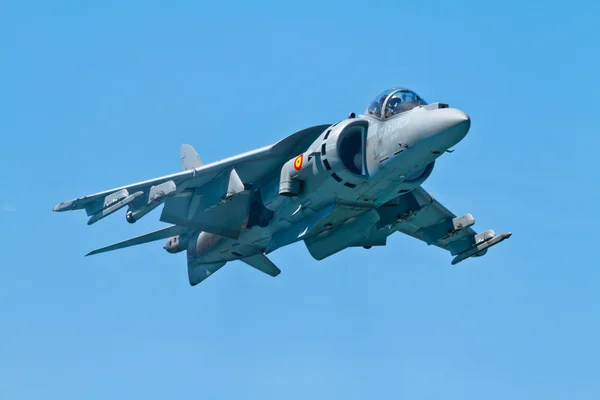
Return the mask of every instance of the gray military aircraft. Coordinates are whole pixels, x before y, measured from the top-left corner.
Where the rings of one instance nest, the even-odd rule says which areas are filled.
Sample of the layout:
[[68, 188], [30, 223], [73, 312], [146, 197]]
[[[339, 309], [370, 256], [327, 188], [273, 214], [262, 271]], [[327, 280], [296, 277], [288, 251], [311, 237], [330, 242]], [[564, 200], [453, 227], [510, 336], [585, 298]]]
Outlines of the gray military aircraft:
[[489, 248], [510, 237], [510, 232], [497, 235], [491, 229], [478, 234], [470, 227], [476, 222], [471, 214], [457, 217], [420, 187], [432, 172], [436, 159], [462, 140], [470, 129], [470, 118], [462, 111], [442, 103], [428, 104], [412, 90], [394, 87], [379, 94], [363, 115], [350, 114], [348, 118], [333, 124], [319, 125], [297, 132], [274, 144], [206, 165], [191, 146], [183, 144], [180, 151], [182, 172], [124, 186], [60, 203], [53, 211], [86, 210], [90, 225], [127, 206], [126, 221], [133, 223], [164, 203], [160, 220], [173, 225], [156, 231], [92, 251], [88, 255], [96, 254], [168, 238], [164, 248], [169, 253], [187, 252], [188, 275], [191, 286], [197, 285], [230, 261], [239, 260], [274, 277], [281, 272], [265, 255], [279, 248], [303, 240], [313, 258], [321, 260], [349, 247], [385, 246], [389, 235], [398, 231], [449, 251], [454, 257], [452, 264], [485, 254]]

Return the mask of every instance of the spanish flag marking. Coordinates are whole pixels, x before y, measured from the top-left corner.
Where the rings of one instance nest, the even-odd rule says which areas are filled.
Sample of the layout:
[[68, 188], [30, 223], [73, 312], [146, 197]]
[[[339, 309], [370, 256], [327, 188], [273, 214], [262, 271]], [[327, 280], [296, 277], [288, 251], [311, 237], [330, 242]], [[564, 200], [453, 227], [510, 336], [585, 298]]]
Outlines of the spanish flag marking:
[[300, 156], [297, 156], [294, 162], [294, 166], [295, 170], [299, 171], [302, 167], [303, 161], [303, 155], [298, 155]]

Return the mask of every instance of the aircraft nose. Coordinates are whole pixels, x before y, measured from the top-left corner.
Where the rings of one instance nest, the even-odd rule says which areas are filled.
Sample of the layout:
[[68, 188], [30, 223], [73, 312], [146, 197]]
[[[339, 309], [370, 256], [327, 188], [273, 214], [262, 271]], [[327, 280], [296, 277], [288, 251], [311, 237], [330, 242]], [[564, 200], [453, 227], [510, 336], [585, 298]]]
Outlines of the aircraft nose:
[[444, 140], [447, 144], [448, 148], [455, 145], [463, 139], [469, 131], [471, 123], [469, 116], [461, 110], [452, 108], [445, 109], [441, 109], [438, 117], [439, 131]]

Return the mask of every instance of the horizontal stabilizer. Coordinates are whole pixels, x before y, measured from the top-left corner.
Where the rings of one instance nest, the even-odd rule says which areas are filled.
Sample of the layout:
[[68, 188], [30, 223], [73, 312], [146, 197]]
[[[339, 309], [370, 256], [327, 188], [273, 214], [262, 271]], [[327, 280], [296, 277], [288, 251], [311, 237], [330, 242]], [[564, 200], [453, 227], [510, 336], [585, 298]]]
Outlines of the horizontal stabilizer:
[[182, 169], [184, 171], [189, 170], [193, 170], [200, 167], [204, 165], [204, 163], [198, 154], [192, 146], [187, 144], [182, 144], [180, 148], [180, 154]]
[[273, 263], [263, 254], [259, 254], [241, 259], [239, 260], [243, 262], [262, 272], [274, 277], [280, 274], [281, 270]]
[[168, 227], [152, 232], [117, 243], [98, 249], [92, 251], [85, 256], [88, 256], [106, 252], [142, 244], [159, 240], [182, 234], [190, 230], [189, 228], [174, 225], [169, 227]]

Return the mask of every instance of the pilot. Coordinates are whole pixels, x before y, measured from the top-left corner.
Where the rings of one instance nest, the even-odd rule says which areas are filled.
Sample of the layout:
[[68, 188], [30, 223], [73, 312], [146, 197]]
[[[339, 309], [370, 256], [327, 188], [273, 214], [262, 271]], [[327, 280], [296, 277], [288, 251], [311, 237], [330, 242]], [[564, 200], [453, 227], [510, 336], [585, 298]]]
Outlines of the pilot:
[[388, 118], [400, 112], [401, 112], [400, 107], [402, 102], [403, 102], [398, 95], [393, 95], [388, 102], [386, 109], [385, 116], [387, 118]]

